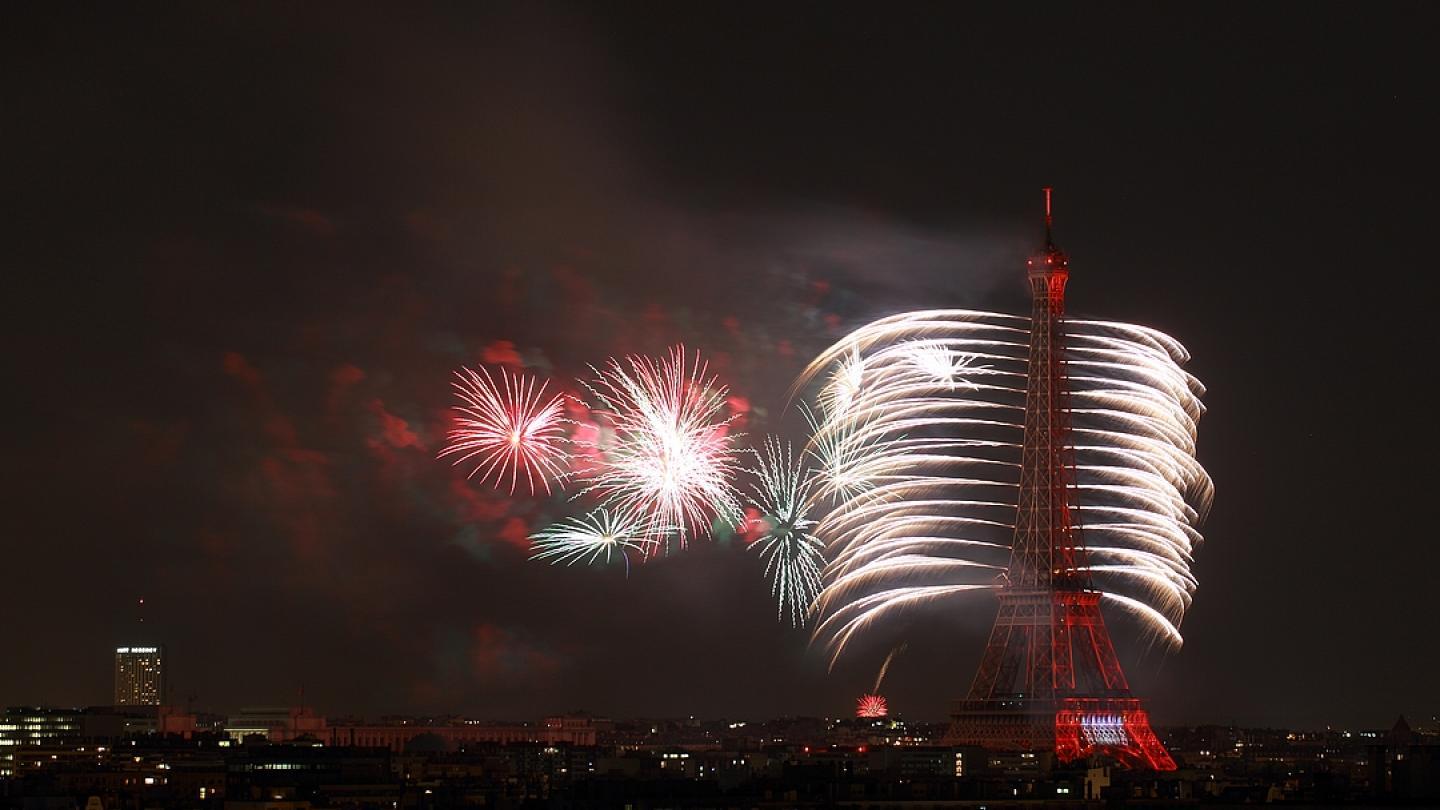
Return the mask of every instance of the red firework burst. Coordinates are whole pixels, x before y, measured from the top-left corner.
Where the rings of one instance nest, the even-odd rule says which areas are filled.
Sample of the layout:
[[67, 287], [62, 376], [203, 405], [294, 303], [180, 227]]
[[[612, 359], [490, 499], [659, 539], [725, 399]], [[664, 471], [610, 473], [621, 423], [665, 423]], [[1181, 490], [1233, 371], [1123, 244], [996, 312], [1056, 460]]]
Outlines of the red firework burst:
[[521, 374], [512, 374], [502, 369], [499, 373], [500, 385], [482, 366], [478, 373], [467, 368], [456, 371], [457, 381], [452, 383], [463, 404], [456, 407], [455, 427], [449, 432], [449, 442], [439, 457], [456, 455], [455, 465], [473, 461], [474, 466], [468, 477], [478, 476], [482, 483], [492, 481], [497, 488], [508, 478], [511, 495], [523, 475], [533, 496], [538, 484], [549, 495], [551, 481], [563, 477], [566, 455], [560, 446], [564, 439], [563, 401], [559, 394], [545, 400], [546, 382]]
[[888, 708], [886, 698], [877, 694], [867, 694], [859, 698], [857, 702], [856, 714], [857, 718], [882, 718], [888, 716]]

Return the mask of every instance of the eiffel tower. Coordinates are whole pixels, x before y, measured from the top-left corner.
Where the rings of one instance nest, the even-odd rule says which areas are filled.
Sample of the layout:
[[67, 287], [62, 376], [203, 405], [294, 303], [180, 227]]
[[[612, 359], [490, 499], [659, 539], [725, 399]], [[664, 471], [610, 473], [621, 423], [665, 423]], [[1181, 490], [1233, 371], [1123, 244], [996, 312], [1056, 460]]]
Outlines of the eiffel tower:
[[1045, 188], [1045, 247], [1027, 261], [1032, 303], [1021, 476], [1010, 561], [1000, 593], [997, 618], [967, 699], [956, 702], [947, 739], [950, 744], [983, 746], [993, 750], [1033, 751], [1053, 749], [1062, 763], [1092, 756], [1106, 757], [1128, 767], [1173, 771], [1175, 763], [1155, 734], [1140, 700], [1131, 694], [1099, 607], [1101, 594], [1093, 588], [1086, 567], [1086, 552], [1077, 513], [1076, 473], [1064, 353], [1064, 296], [1068, 275], [1068, 257], [1052, 242], [1051, 188]]

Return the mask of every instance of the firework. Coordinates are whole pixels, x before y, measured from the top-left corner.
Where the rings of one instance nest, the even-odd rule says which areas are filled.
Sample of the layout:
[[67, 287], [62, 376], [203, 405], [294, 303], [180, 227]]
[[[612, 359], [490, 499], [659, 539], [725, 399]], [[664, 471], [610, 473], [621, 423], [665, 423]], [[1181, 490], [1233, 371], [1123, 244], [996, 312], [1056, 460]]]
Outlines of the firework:
[[804, 452], [816, 463], [814, 476], [816, 496], [828, 500], [838, 506], [850, 503], [872, 489], [876, 482], [876, 462], [884, 459], [886, 443], [881, 433], [872, 430], [870, 425], [841, 418], [823, 419], [802, 402], [801, 409], [811, 433], [811, 439]]
[[979, 387], [968, 378], [990, 371], [990, 366], [975, 366], [978, 355], [961, 352], [946, 345], [943, 341], [929, 340], [914, 340], [900, 347], [901, 351], [907, 354], [910, 361], [920, 373], [951, 387], [960, 384], [977, 391]]
[[878, 694], [867, 694], [857, 700], [856, 718], [876, 719], [886, 717], [888, 713], [888, 707], [886, 698]]
[[828, 383], [821, 393], [820, 401], [828, 419], [843, 418], [858, 395], [862, 387], [865, 371], [864, 361], [857, 351], [839, 363], [830, 376]]
[[597, 463], [585, 473], [588, 483], [582, 494], [594, 493], [608, 509], [645, 516], [651, 537], [662, 537], [661, 551], [673, 540], [682, 548], [689, 537], [701, 534], [716, 522], [738, 527], [743, 517], [738, 494], [731, 482], [739, 465], [728, 418], [722, 416], [727, 393], [698, 356], [688, 364], [683, 347], [676, 347], [664, 358], [631, 357], [611, 360], [586, 386], [597, 402], [593, 410], [603, 429], [594, 446]]
[[[816, 630], [837, 657], [851, 638], [890, 614], [943, 599], [993, 591], [1007, 567], [1015, 513], [1022, 444], [1029, 333], [1029, 319], [967, 310], [934, 310], [887, 317], [856, 331], [818, 357], [796, 383], [822, 379], [820, 399], [825, 418], [816, 422], [811, 447], [822, 468], [849, 447], [854, 461], [836, 466], [849, 484], [824, 483], [821, 491], [846, 493], [851, 498], [822, 517], [815, 533], [829, 540], [824, 587], [814, 609], [821, 616]], [[1180, 644], [1179, 625], [1197, 587], [1190, 565], [1201, 538], [1195, 528], [1209, 508], [1213, 485], [1193, 454], [1204, 386], [1180, 367], [1189, 358], [1181, 344], [1154, 330], [1127, 324], [1073, 320], [1066, 322], [1066, 362], [1076, 461], [1076, 523], [1083, 525], [1089, 577], [1108, 603], [1138, 619], [1156, 638]], [[859, 380], [835, 408], [837, 380]]]
[[883, 662], [871, 691], [874, 694], [879, 694], [883, 682], [894, 659], [907, 648], [907, 644], [902, 643], [891, 650]]
[[563, 403], [560, 395], [545, 399], [546, 383], [529, 376], [499, 370], [499, 385], [483, 366], [478, 373], [465, 367], [455, 373], [457, 379], [452, 384], [463, 404], [456, 407], [455, 427], [450, 431], [448, 444], [438, 456], [457, 456], [453, 465], [474, 463], [468, 476], [501, 487], [507, 478], [512, 496], [522, 475], [532, 495], [537, 492], [537, 484], [549, 495], [552, 481], [563, 479], [566, 455], [561, 446], [564, 440]]
[[649, 534], [651, 527], [649, 521], [630, 513], [614, 512], [602, 507], [589, 514], [565, 519], [532, 534], [532, 559], [567, 565], [607, 563], [617, 554], [625, 561], [627, 574], [630, 566], [630, 551], [645, 556], [657, 541]]
[[823, 543], [810, 532], [816, 523], [807, 515], [812, 499], [813, 480], [793, 456], [790, 445], [767, 436], [762, 452], [754, 453], [757, 463], [752, 473], [757, 480], [752, 486], [755, 504], [762, 514], [763, 533], [754, 545], [765, 564], [765, 575], [771, 582], [781, 619], [788, 616], [793, 627], [803, 626], [810, 607], [820, 590], [822, 569], [824, 565]]

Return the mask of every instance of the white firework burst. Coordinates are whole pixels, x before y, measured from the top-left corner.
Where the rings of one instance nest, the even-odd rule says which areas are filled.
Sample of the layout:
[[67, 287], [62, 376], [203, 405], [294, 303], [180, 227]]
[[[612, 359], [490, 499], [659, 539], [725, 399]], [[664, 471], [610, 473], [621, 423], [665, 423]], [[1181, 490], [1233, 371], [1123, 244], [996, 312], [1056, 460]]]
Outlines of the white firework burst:
[[683, 347], [676, 347], [664, 359], [630, 356], [624, 362], [614, 359], [586, 385], [596, 401], [593, 410], [602, 426], [602, 438], [593, 445], [599, 462], [584, 474], [589, 483], [580, 495], [594, 493], [608, 509], [643, 516], [651, 524], [647, 536], [664, 538], [652, 551], [663, 550], [673, 540], [683, 549], [688, 538], [705, 533], [716, 522], [737, 527], [744, 516], [732, 480], [739, 465], [729, 418], [722, 416], [728, 390], [717, 382], [697, 354], [692, 365], [687, 363]]
[[770, 580], [780, 618], [788, 617], [793, 627], [802, 626], [821, 587], [821, 572], [824, 566], [823, 543], [811, 532], [817, 523], [807, 516], [813, 502], [813, 479], [794, 456], [788, 442], [783, 444], [773, 437], [766, 437], [762, 452], [755, 452], [756, 465], [752, 471], [756, 481], [751, 487], [755, 504], [762, 515], [763, 532], [754, 545], [765, 564], [765, 575]]
[[590, 565], [607, 564], [617, 555], [625, 561], [627, 573], [630, 565], [629, 553], [634, 552], [643, 557], [659, 542], [650, 533], [651, 529], [649, 520], [631, 513], [613, 511], [602, 507], [586, 515], [566, 518], [530, 535], [532, 555], [529, 559], [570, 566], [579, 563]]
[[987, 373], [991, 370], [989, 366], [976, 365], [978, 355], [955, 350], [942, 341], [921, 339], [906, 342], [897, 347], [904, 353], [919, 372], [936, 381], [952, 387], [958, 384], [973, 390], [979, 390], [979, 386], [971, 380], [972, 376]]

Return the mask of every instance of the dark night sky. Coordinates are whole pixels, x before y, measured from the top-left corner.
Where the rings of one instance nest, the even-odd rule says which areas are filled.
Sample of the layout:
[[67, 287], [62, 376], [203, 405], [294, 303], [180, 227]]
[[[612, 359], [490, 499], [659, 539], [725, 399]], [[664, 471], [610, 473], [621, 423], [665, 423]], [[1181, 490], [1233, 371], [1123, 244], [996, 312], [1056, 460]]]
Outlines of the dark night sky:
[[1024, 311], [1023, 258], [1038, 240], [1039, 186], [1056, 185], [1057, 240], [1072, 256], [1071, 311], [1154, 326], [1184, 340], [1209, 391], [1199, 453], [1218, 484], [1183, 651], [1147, 653], [1117, 629], [1136, 690], [1151, 698], [1157, 721], [1373, 725], [1440, 712], [1431, 586], [1440, 558], [1421, 487], [1434, 481], [1428, 386], [1434, 340], [1421, 284], [1435, 220], [1435, 8], [1426, 4], [1265, 4], [1261, 14], [1205, 15], [1189, 7], [886, 5], [848, 14], [823, 4], [771, 10], [653, 4], [611, 14], [553, 5], [438, 13], [279, 3], [55, 10], [6, 24], [4, 158], [8, 386], [0, 704], [108, 702], [113, 643], [158, 640], [170, 645], [175, 699], [221, 710], [306, 699], [330, 714], [451, 711], [518, 719], [576, 707], [613, 715], [754, 716], [846, 713], [896, 639], [910, 639], [885, 688], [900, 713], [934, 719], [969, 685], [991, 608], [955, 607], [893, 625], [831, 675], [803, 634], [777, 626], [756, 555], [719, 543], [624, 574], [528, 564], [517, 540], [564, 502], [501, 498], [465, 484], [434, 455], [444, 436], [452, 367], [513, 356], [564, 379], [616, 352], [698, 347], [751, 406], [747, 432], [796, 432], [794, 414], [781, 418], [785, 386], [813, 352], [867, 319], [935, 305]]

